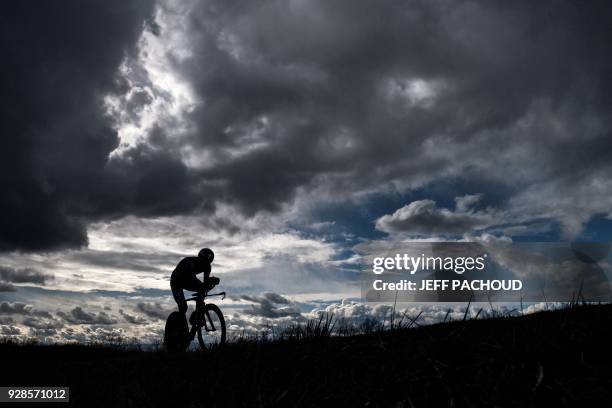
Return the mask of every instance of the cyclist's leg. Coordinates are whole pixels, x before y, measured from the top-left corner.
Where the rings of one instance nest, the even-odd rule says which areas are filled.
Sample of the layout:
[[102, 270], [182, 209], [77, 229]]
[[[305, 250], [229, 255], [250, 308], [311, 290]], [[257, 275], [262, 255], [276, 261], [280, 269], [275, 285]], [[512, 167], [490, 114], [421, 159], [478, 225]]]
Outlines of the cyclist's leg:
[[205, 286], [203, 284], [199, 279], [194, 276], [192, 276], [190, 280], [185, 283], [183, 287], [187, 290], [196, 292], [200, 292], [205, 290]]
[[[193, 275], [188, 281], [184, 282], [183, 287], [186, 290], [197, 292], [201, 292], [205, 291], [202, 282]], [[195, 324], [197, 317], [195, 309], [191, 314], [189, 318], [190, 324]], [[187, 310], [187, 306], [186, 308], [185, 310]]]
[[176, 302], [178, 306], [179, 311], [184, 314], [186, 313], [187, 309], [187, 303], [183, 292], [183, 288], [177, 285], [173, 285], [171, 282], [171, 288], [174, 299]]

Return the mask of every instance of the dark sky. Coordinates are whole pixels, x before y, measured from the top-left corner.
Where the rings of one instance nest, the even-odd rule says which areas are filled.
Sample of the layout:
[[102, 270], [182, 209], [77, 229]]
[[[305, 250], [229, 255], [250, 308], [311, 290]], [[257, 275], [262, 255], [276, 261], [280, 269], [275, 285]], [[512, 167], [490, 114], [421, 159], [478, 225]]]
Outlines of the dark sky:
[[[450, 180], [466, 181], [486, 205], [491, 184], [506, 194], [483, 214], [445, 213], [432, 202], [417, 204], [377, 224], [382, 231], [465, 233], [475, 228], [524, 223], [540, 218], [560, 223], [563, 236], [574, 239], [592, 216], [610, 213], [610, 76], [612, 71], [609, 49], [611, 7], [605, 2], [546, 1], [540, 2], [416, 1], [260, 2], [212, 1], [182, 7], [183, 25], [171, 25], [172, 4], [160, 5], [155, 19], [154, 4], [143, 2], [103, 1], [88, 3], [66, 1], [33, 5], [15, 3], [3, 5], [0, 33], [3, 53], [2, 146], [0, 247], [6, 250], [42, 250], [86, 245], [88, 223], [134, 215], [141, 217], [197, 213], [212, 215], [220, 204], [249, 217], [260, 212], [277, 213], [301, 199], [315, 206], [338, 201], [354, 206], [360, 196], [382, 191], [400, 194]], [[170, 114], [153, 118], [149, 126], [140, 128], [139, 141], [109, 159], [120, 140], [118, 129], [128, 121], [136, 122], [153, 100], [176, 97], [156, 84], [138, 48], [142, 32], [153, 33], [162, 45], [177, 33], [182, 37], [171, 49], [148, 50], [191, 90], [193, 101], [180, 116], [182, 131], [178, 132]], [[122, 102], [123, 115], [112, 115], [103, 100], [112, 96]], [[200, 159], [196, 165], [185, 159], [187, 150]]]
[[[277, 292], [296, 287], [322, 268], [350, 264], [351, 247], [362, 238], [417, 238], [477, 239], [484, 236], [520, 240], [606, 240], [612, 230], [612, 53], [612, 8], [608, 1], [282, 1], [63, 1], [51, 2], [9, 2], [0, 7], [2, 98], [0, 102], [0, 222], [1, 292], [18, 296], [20, 284], [55, 285], [58, 290], [89, 278], [86, 289], [122, 290], [122, 278], [103, 275], [124, 268], [132, 280], [165, 274], [177, 258], [207, 244], [221, 250], [220, 269], [239, 270], [234, 284], [250, 288], [246, 273], [271, 264]], [[73, 309], [62, 314], [75, 321], [104, 321], [108, 316]], [[165, 280], [160, 283], [129, 281], [130, 290], [166, 286]]]

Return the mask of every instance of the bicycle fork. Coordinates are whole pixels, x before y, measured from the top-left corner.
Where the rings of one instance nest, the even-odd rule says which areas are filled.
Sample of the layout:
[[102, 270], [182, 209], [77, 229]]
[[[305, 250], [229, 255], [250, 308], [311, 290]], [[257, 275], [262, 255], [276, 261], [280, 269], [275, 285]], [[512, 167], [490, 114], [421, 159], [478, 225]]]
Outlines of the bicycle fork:
[[[213, 321], [210, 315], [208, 310], [205, 310], [204, 313], [203, 319], [204, 323], [203, 328], [208, 332], [212, 331], [216, 331]], [[210, 328], [209, 329], [208, 324], [210, 324]]]
[[[196, 318], [196, 322], [199, 323], [203, 321], [203, 324], [199, 325], [202, 327], [208, 332], [212, 331], [216, 331], [213, 321], [209, 313], [210, 312], [203, 307], [206, 305], [202, 302], [196, 304], [196, 311], [197, 313]], [[199, 318], [201, 314], [201, 320]], [[209, 327], [210, 324], [210, 329]]]

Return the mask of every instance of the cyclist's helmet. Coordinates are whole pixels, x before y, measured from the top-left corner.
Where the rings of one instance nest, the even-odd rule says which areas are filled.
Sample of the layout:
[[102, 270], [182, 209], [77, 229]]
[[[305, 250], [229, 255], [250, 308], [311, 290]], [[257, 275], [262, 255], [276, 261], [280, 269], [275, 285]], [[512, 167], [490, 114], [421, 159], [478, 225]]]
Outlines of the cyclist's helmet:
[[198, 254], [198, 257], [205, 259], [208, 263], [212, 263], [212, 262], [214, 258], [214, 252], [209, 248], [204, 248], [200, 250]]

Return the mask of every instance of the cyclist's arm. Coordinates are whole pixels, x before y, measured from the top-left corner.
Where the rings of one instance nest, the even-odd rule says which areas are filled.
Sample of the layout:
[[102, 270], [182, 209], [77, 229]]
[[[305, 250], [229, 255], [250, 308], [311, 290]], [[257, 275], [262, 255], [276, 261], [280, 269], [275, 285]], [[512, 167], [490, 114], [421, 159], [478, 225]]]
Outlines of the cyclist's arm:
[[198, 292], [202, 290], [203, 286], [203, 282], [194, 275], [191, 275], [188, 281], [184, 282], [183, 287], [186, 290]]
[[206, 265], [204, 266], [203, 267], [201, 273], [203, 273], [203, 281], [206, 282], [206, 281], [209, 277], [211, 273], [211, 267], [210, 265]]

